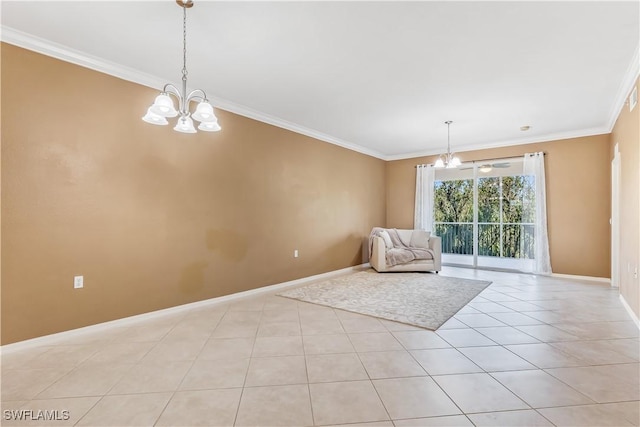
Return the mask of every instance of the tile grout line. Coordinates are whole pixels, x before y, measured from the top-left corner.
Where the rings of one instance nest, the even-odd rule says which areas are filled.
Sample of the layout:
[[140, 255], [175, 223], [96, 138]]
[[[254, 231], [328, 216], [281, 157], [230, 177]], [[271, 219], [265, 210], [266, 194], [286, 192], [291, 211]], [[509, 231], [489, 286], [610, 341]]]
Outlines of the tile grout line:
[[[198, 353], [191, 362], [190, 366], [185, 372], [177, 386], [176, 389], [171, 392], [171, 395], [158, 415], [153, 425], [156, 426], [162, 417], [167, 408], [170, 404], [184, 382], [185, 379], [191, 371], [197, 360], [200, 355], [216, 329], [227, 312], [225, 309], [225, 313], [217, 321], [215, 327], [211, 331], [203, 342], [203, 344]], [[184, 320], [188, 317], [186, 314], [182, 320]], [[175, 325], [171, 330], [175, 329]]]
[[[464, 416], [473, 424], [474, 424], [469, 418], [459, 405], [442, 387], [433, 377], [429, 372], [415, 357], [410, 350], [405, 348], [405, 349], [413, 359], [426, 373], [428, 378], [434, 383], [455, 406], [460, 412]], [[480, 369], [482, 368], [469, 359], [461, 352], [455, 347], [451, 346], [450, 348], [456, 351], [468, 360], [475, 365]], [[439, 337], [450, 345], [452, 345], [442, 337]], [[438, 336], [435, 331], [432, 332]], [[429, 350], [428, 348], [424, 350]]]
[[307, 380], [307, 387], [309, 399], [310, 411], [311, 411], [312, 425], [315, 426], [316, 422], [313, 407], [313, 400], [312, 402], [310, 383], [309, 376], [307, 358], [307, 353], [305, 347], [304, 335], [302, 333], [302, 322], [300, 318], [299, 306], [296, 304], [297, 309], [298, 323], [300, 329], [302, 348], [304, 358], [305, 372]]
[[249, 371], [251, 365], [251, 361], [253, 358], [253, 353], [256, 344], [260, 321], [262, 317], [263, 310], [262, 309], [258, 322], [258, 327], [256, 327], [255, 333], [253, 337], [253, 343], [250, 356], [249, 354], [249, 363], [247, 367], [247, 371], [245, 373], [243, 384], [241, 390], [240, 397], [239, 397], [233, 424], [234, 427], [237, 423], [238, 419], [239, 411], [243, 398]]
[[[391, 422], [395, 427], [395, 424], [379, 392], [375, 386], [372, 379], [370, 374], [362, 360], [360, 356], [360, 352], [356, 348], [351, 339], [350, 334], [345, 331], [347, 338], [354, 349], [356, 355], [368, 378], [369, 382], [374, 390], [379, 401], [384, 409], [387, 416]], [[341, 319], [339, 317], [338, 319], [340, 323], [343, 328]], [[388, 329], [383, 323], [383, 327], [388, 330], [386, 331], [389, 333]]]
[[[564, 384], [572, 390], [588, 399], [597, 404], [598, 402], [593, 401], [589, 396], [587, 396], [569, 384], [566, 383], [545, 370], [534, 363], [520, 356], [503, 345], [499, 345], [503, 348], [518, 357], [529, 363], [540, 371], [544, 372], [548, 375]], [[512, 372], [523, 371], [521, 370], [517, 370], [515, 371], [490, 371], [492, 372], [485, 371], [493, 378], [505, 387], [515, 395], [518, 395], [506, 385], [501, 382], [501, 381], [490, 373], [495, 372]], [[559, 349], [552, 345], [553, 348], [570, 357], [575, 357]], [[547, 342], [541, 342], [542, 344], [551, 345]], [[527, 405], [532, 406], [527, 402], [521, 398]], [[536, 408], [530, 407], [535, 410]], [[567, 406], [573, 406], [572, 404]]]

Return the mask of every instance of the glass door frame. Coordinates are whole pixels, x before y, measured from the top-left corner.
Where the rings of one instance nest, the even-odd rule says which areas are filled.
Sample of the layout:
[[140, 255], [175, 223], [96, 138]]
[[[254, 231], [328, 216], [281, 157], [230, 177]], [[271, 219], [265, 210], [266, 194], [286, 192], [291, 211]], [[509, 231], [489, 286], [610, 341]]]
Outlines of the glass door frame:
[[[464, 163], [460, 166], [470, 166], [473, 175], [466, 179], [472, 180], [473, 196], [473, 208], [472, 225], [473, 235], [472, 254], [468, 255], [460, 254], [450, 254], [442, 253], [443, 259], [443, 264], [476, 268], [494, 269], [512, 271], [520, 271], [525, 272], [529, 269], [526, 266], [531, 260], [527, 258], [512, 258], [523, 268], [518, 268], [518, 265], [500, 267], [502, 266], [479, 265], [479, 233], [480, 225], [486, 225], [495, 224], [499, 226], [500, 238], [500, 255], [496, 257], [488, 256], [488, 258], [503, 259], [511, 259], [504, 256], [504, 227], [505, 221], [503, 210], [503, 198], [502, 187], [500, 188], [499, 211], [499, 221], [496, 223], [479, 223], [479, 179], [483, 178], [478, 173], [480, 166], [479, 162], [473, 162], [472, 164]], [[454, 260], [444, 261], [447, 256], [462, 257], [466, 257], [471, 256], [471, 263], [461, 263]], [[522, 158], [517, 157], [507, 160], [513, 162], [521, 162]], [[522, 222], [512, 224], [529, 225], [533, 224]], [[503, 175], [496, 175], [493, 177], [500, 178], [501, 184]], [[434, 221], [434, 231], [436, 224], [447, 224]], [[522, 175], [517, 173], [513, 175], [504, 175], [505, 176], [517, 176]], [[436, 181], [443, 181], [443, 180], [436, 177]], [[487, 163], [493, 163], [494, 161], [488, 160]], [[487, 176], [489, 179], [493, 176]]]

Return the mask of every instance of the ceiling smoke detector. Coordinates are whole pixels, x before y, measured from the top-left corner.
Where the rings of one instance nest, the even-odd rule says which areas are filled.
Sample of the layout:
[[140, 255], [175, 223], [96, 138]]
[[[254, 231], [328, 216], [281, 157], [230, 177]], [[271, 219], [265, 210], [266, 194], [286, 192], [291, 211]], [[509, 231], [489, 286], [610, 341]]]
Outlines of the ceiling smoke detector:
[[527, 131], [531, 128], [530, 127], [529, 125], [524, 125], [526, 126], [521, 126], [520, 129], [522, 131]]

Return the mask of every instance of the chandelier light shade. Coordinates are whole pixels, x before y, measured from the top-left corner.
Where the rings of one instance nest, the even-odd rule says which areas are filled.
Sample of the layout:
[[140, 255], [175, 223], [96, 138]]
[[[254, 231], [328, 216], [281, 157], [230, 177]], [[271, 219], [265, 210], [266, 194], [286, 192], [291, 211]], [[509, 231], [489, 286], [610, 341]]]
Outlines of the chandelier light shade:
[[145, 115], [142, 119], [144, 121], [151, 124], [158, 125], [166, 125], [169, 123], [168, 122], [164, 116], [155, 113], [151, 110], [152, 106], [151, 108], [150, 106]]
[[195, 133], [197, 132], [194, 126], [193, 120], [188, 116], [181, 116], [178, 120], [178, 121], [174, 129], [176, 131], [184, 133]]
[[454, 155], [451, 151], [450, 146], [450, 126], [453, 121], [446, 121], [445, 123], [447, 126], [447, 153], [439, 156], [434, 165], [434, 167], [439, 168], [455, 168], [461, 164], [460, 159]]
[[193, 119], [202, 122], [217, 121], [217, 120], [214, 114], [213, 107], [209, 103], [205, 101], [206, 102], [200, 102], [197, 107], [195, 112], [192, 115]]
[[[178, 132], [185, 133], [197, 133], [193, 120], [200, 122], [198, 129], [209, 132], [213, 132], [221, 130], [218, 120], [205, 92], [199, 88], [187, 93], [187, 70], [186, 61], [187, 57], [186, 38], [187, 29], [186, 24], [186, 9], [193, 7], [193, 0], [176, 0], [177, 4], [183, 8], [183, 62], [181, 91], [172, 84], [166, 84], [161, 92], [155, 99], [154, 103], [150, 106], [142, 120], [148, 123], [156, 125], [166, 125], [170, 123], [165, 119], [179, 116], [177, 123], [173, 129]], [[198, 102], [195, 112], [191, 114], [190, 107], [191, 102]], [[178, 109], [176, 109], [172, 96], [178, 101]]]
[[167, 93], [164, 92], [159, 95], [156, 98], [153, 105], [150, 107], [150, 111], [155, 114], [165, 117], [174, 117], [178, 115], [178, 111], [175, 108], [173, 102], [170, 97]]
[[213, 132], [221, 130], [221, 129], [220, 125], [216, 122], [201, 122], [197, 129], [199, 129], [203, 131]]

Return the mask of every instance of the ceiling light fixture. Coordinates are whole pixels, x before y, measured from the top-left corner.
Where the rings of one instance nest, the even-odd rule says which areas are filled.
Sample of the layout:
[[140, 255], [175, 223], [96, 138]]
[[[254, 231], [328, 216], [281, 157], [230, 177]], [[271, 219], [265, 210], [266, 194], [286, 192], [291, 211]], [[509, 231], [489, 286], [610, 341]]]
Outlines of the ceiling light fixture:
[[[166, 118], [180, 116], [174, 130], [183, 133], [197, 133], [192, 119], [200, 122], [198, 129], [209, 132], [219, 131], [221, 128], [205, 92], [199, 88], [187, 94], [187, 72], [186, 61], [187, 57], [186, 40], [186, 9], [193, 7], [193, 0], [176, 0], [177, 5], [183, 8], [183, 53], [182, 86], [181, 91], [172, 84], [166, 84], [163, 89], [145, 115], [142, 120], [148, 123], [156, 125], [168, 125]], [[189, 109], [191, 101], [198, 102], [195, 112], [191, 113]], [[169, 95], [173, 95], [178, 101], [178, 110], [176, 110], [173, 101]]]
[[460, 159], [453, 154], [455, 153], [451, 153], [450, 144], [450, 125], [453, 121], [446, 121], [445, 124], [447, 124], [447, 153], [439, 156], [434, 166], [437, 168], [447, 167], [445, 168], [455, 168], [461, 164]]
[[487, 173], [491, 171], [492, 169], [492, 165], [488, 164], [486, 164], [481, 166], [480, 165], [479, 171], [483, 173]]

